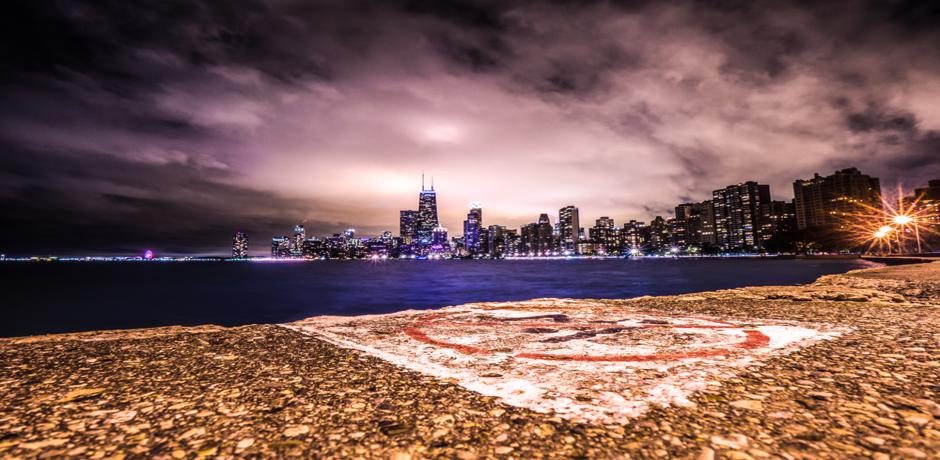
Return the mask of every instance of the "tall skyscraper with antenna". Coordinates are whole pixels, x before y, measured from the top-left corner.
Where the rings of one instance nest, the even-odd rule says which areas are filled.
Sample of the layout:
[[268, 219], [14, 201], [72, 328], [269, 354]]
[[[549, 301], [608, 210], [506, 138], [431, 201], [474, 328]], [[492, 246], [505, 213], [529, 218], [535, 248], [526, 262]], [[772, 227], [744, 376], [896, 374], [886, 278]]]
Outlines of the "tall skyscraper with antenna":
[[424, 174], [422, 174], [422, 189], [419, 195], [417, 229], [418, 244], [421, 246], [429, 246], [431, 242], [433, 230], [439, 226], [439, 222], [436, 195], [432, 176], [430, 189], [425, 188]]

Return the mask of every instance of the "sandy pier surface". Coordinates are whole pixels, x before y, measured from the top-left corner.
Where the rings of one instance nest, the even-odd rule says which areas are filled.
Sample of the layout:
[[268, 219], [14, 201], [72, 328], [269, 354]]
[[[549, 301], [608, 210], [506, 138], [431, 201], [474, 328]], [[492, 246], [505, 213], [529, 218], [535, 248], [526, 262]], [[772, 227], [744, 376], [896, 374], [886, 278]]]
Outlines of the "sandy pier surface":
[[[540, 300], [538, 304], [522, 304], [527, 316], [516, 315], [511, 304], [486, 304], [412, 316], [388, 315], [352, 328], [347, 323], [314, 319], [286, 325], [176, 327], [0, 339], [0, 458], [267, 458], [271, 457], [484, 458], [879, 458], [940, 458], [940, 262], [871, 269], [824, 277], [807, 286], [757, 287], [674, 296], [602, 301]], [[485, 334], [485, 328], [510, 323], [513, 333]], [[477, 379], [494, 379], [492, 385], [476, 385]], [[632, 404], [634, 409], [619, 411], [618, 404]]]

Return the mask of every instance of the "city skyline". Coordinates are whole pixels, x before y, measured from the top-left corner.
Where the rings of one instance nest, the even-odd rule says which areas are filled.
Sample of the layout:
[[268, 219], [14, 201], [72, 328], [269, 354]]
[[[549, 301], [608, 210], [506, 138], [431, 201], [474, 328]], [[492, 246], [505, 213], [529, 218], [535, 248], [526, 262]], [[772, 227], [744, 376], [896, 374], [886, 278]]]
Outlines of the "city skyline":
[[452, 233], [460, 233], [468, 202], [483, 201], [490, 219], [516, 228], [567, 203], [579, 203], [582, 215], [647, 220], [744, 178], [758, 178], [780, 200], [793, 179], [852, 165], [881, 179], [884, 189], [919, 186], [940, 175], [940, 64], [938, 12], [930, 3], [837, 1], [811, 5], [780, 2], [588, 2], [577, 6], [547, 2], [252, 2], [236, 6], [216, 0], [170, 1], [149, 5], [80, 2], [14, 2], [10, 17], [22, 18], [0, 32], [8, 46], [0, 79], [0, 206], [6, 213], [0, 232], [0, 252], [125, 254], [148, 246], [163, 254], [211, 254], [236, 229], [262, 236], [302, 221], [310, 233], [331, 233], [351, 226], [372, 234], [394, 227], [397, 210], [409, 209], [417, 171], [435, 175], [441, 196], [439, 222]]
[[[331, 236], [305, 238], [303, 225], [295, 225], [293, 237], [279, 236], [272, 237], [270, 257], [301, 259], [407, 259], [537, 257], [577, 256], [716, 255], [726, 254], [883, 252], [930, 249], [940, 242], [940, 180], [930, 180], [926, 187], [916, 188], [911, 196], [899, 196], [896, 204], [884, 197], [879, 178], [870, 176], [851, 166], [824, 176], [816, 172], [811, 179], [796, 178], [792, 183], [793, 199], [773, 200], [770, 185], [747, 180], [714, 190], [705, 200], [676, 204], [668, 217], [656, 216], [648, 223], [630, 218], [618, 227], [615, 218], [600, 216], [592, 227], [582, 226], [580, 208], [570, 204], [559, 208], [554, 226], [548, 213], [541, 213], [536, 221], [515, 228], [496, 222], [486, 225], [481, 202], [470, 203], [462, 235], [449, 234], [438, 219], [437, 193], [433, 186], [426, 188], [423, 176], [418, 199], [418, 210], [400, 210], [398, 235], [386, 230], [379, 236], [363, 236], [351, 228]], [[245, 258], [245, 251], [238, 242], [245, 235], [236, 232], [232, 249], [233, 258]]]

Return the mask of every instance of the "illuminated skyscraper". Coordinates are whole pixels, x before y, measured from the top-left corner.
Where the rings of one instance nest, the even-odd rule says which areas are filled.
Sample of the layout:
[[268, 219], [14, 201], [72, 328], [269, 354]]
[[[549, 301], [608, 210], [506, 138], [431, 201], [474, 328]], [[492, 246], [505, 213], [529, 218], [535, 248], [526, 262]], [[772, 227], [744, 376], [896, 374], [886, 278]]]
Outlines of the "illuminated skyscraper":
[[522, 227], [519, 244], [519, 249], [523, 254], [535, 256], [549, 256], [554, 250], [553, 228], [548, 215], [544, 213], [540, 215], [538, 222], [529, 224]]
[[402, 210], [400, 213], [400, 236], [402, 239], [403, 244], [412, 245], [417, 238], [417, 227], [418, 211], [412, 210]]
[[654, 252], [661, 252], [669, 247], [671, 239], [668, 222], [661, 216], [656, 216], [651, 221], [648, 230], [649, 234], [648, 245], [650, 251]]
[[560, 239], [561, 249], [572, 254], [577, 254], [578, 248], [580, 227], [579, 216], [579, 211], [577, 207], [569, 205], [559, 210], [559, 219]]
[[291, 253], [291, 241], [288, 237], [284, 236], [272, 237], [271, 256], [275, 258], [285, 258], [290, 257]]
[[595, 254], [614, 254], [619, 252], [619, 242], [620, 232], [615, 226], [613, 219], [605, 216], [596, 220], [595, 226], [589, 229], [589, 236], [594, 249]]
[[697, 248], [712, 247], [716, 245], [714, 217], [714, 204], [711, 199], [700, 203], [685, 203], [678, 205], [675, 209], [675, 229], [672, 239], [674, 244], [682, 248]]
[[758, 251], [762, 249], [762, 240], [760, 236], [760, 218], [762, 205], [770, 202], [770, 186], [749, 181], [713, 191], [714, 218], [718, 246], [722, 249], [728, 251], [741, 252]]
[[480, 231], [483, 224], [482, 211], [482, 204], [475, 202], [471, 204], [471, 208], [464, 223], [464, 246], [467, 252], [472, 255], [477, 255], [480, 251]]
[[869, 213], [871, 209], [881, 209], [881, 189], [879, 179], [863, 174], [855, 167], [837, 171], [832, 175], [823, 177], [816, 173], [811, 180], [798, 180], [794, 182], [795, 211], [798, 228], [821, 227], [837, 228], [845, 224], [844, 219], [859, 213]]
[[442, 256], [450, 254], [450, 245], [448, 239], [448, 233], [446, 228], [438, 226], [432, 230], [431, 244], [429, 250], [431, 254]]
[[248, 239], [246, 233], [242, 232], [236, 232], [233, 237], [232, 256], [234, 258], [240, 259], [248, 257]]
[[505, 255], [506, 251], [505, 237], [506, 227], [498, 225], [490, 225], [487, 232], [488, 238], [488, 242], [487, 246], [491, 257], [495, 258], [499, 258]]
[[297, 224], [299, 225], [295, 225], [290, 243], [290, 255], [293, 257], [301, 257], [303, 254], [302, 247], [303, 249], [303, 242], [305, 238], [305, 230], [303, 225]]
[[644, 222], [640, 222], [635, 220], [631, 220], [623, 225], [621, 234], [625, 253], [636, 256], [643, 253], [648, 244], [649, 234], [649, 229]]
[[437, 208], [436, 193], [434, 189], [433, 178], [432, 179], [430, 189], [425, 189], [422, 175], [422, 190], [419, 196], [419, 201], [417, 221], [417, 230], [418, 244], [422, 246], [426, 246], [430, 244], [433, 230], [439, 226], [438, 212]]
[[771, 201], [761, 205], [760, 230], [762, 245], [776, 236], [780, 236], [792, 233], [796, 230], [795, 206], [792, 202], [778, 201]]

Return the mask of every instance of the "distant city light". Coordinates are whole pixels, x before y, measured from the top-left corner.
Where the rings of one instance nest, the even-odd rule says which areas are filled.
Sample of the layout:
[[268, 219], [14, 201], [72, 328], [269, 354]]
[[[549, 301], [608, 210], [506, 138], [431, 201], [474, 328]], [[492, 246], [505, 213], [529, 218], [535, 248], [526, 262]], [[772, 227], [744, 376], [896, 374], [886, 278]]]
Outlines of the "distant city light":
[[153, 251], [149, 249], [144, 252], [144, 256], [143, 257], [148, 260], [153, 259], [154, 255]]

